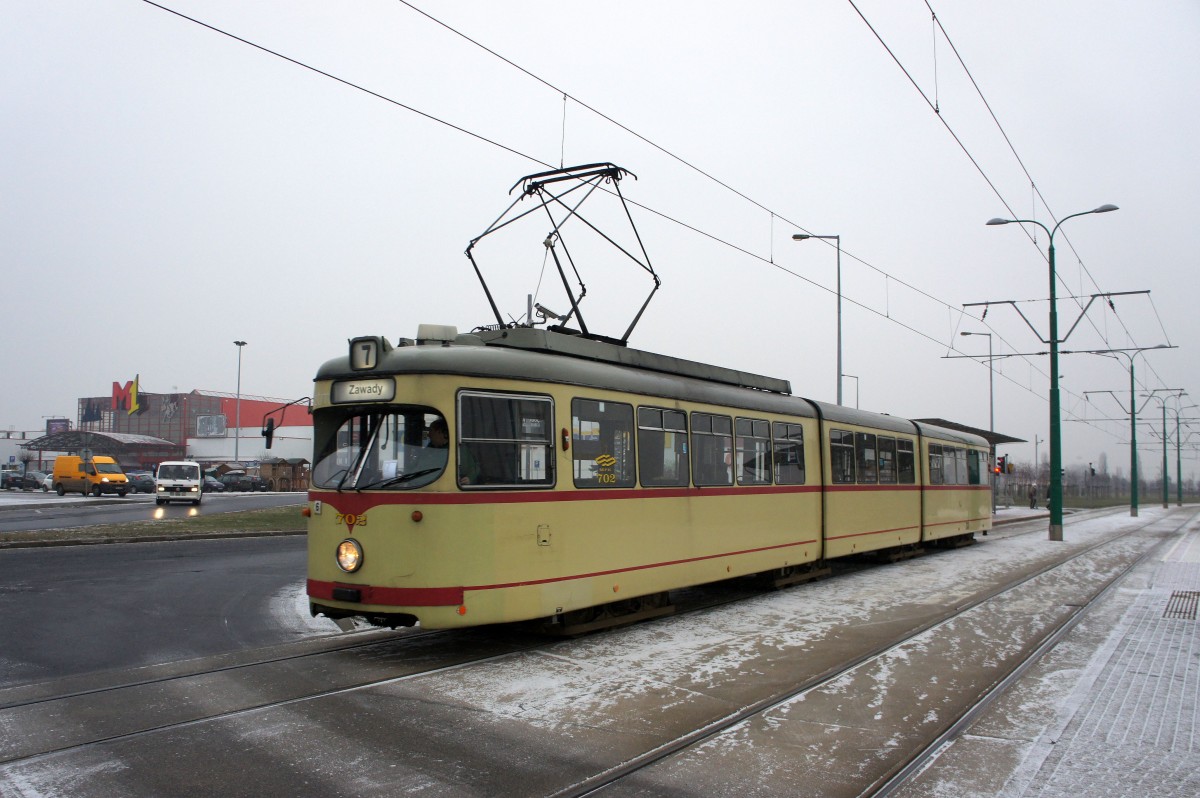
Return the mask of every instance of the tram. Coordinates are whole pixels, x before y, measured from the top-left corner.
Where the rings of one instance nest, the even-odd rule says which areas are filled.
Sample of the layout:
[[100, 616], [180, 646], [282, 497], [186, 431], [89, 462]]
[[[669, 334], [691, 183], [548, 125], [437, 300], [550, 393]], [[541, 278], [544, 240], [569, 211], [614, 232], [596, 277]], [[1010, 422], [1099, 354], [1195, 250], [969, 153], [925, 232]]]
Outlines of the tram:
[[421, 324], [414, 339], [355, 338], [344, 355], [327, 362], [317, 372], [312, 406], [315, 448], [308, 503], [308, 592], [312, 614], [393, 627], [447, 628], [526, 621], [571, 631], [670, 611], [670, 591], [759, 573], [781, 579], [817, 571], [840, 557], [968, 542], [991, 527], [989, 444], [980, 436], [794, 396], [787, 381], [646, 352], [562, 329], [498, 325], [461, 334], [453, 327]]
[[[611, 163], [595, 163], [527, 175], [513, 186], [511, 205], [466, 250], [497, 322], [462, 335], [452, 326], [420, 325], [413, 339], [354, 338], [345, 354], [325, 363], [316, 374], [313, 402], [314, 453], [308, 501], [308, 593], [312, 614], [385, 626], [459, 627], [533, 620], [549, 631], [576, 632], [671, 612], [670, 591], [738, 577], [764, 574], [778, 585], [820, 574], [836, 559], [869, 553], [905, 553], [927, 546], [967, 542], [991, 525], [989, 446], [982, 437], [794, 396], [787, 381], [638, 350], [627, 345], [631, 332], [660, 286], [619, 184], [633, 174]], [[506, 323], [475, 254], [482, 241], [544, 212], [552, 230], [532, 240], [557, 271], [571, 310], [561, 317], [529, 299], [523, 321]], [[585, 289], [575, 257], [590, 249], [566, 246], [564, 235], [578, 230], [651, 277], [652, 289], [620, 339], [590, 331], [582, 313]], [[633, 234], [620, 242], [581, 211], [588, 198], [619, 203]], [[270, 447], [274, 419], [267, 419], [263, 433]]]

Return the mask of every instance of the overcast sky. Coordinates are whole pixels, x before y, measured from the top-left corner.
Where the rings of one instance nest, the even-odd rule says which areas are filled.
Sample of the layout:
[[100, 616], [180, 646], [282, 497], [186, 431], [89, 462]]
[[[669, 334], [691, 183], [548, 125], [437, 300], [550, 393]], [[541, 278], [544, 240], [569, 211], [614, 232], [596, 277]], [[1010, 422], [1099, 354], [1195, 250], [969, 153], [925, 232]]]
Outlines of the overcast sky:
[[[842, 236], [843, 346], [846, 404], [908, 417], [938, 417], [988, 427], [988, 365], [945, 355], [987, 355], [988, 340], [958, 333], [991, 332], [995, 355], [1044, 351], [1048, 327], [1046, 233], [984, 224], [995, 216], [1054, 220], [1112, 202], [1120, 211], [1068, 220], [1056, 237], [1062, 336], [1094, 293], [1150, 291], [1094, 302], [1062, 348], [1180, 347], [1136, 357], [1139, 390], [1184, 388], [1200, 397], [1196, 285], [1200, 46], [1200, 5], [1194, 2], [931, 2], [892, 0], [785, 2], [415, 2], [270, 2], [167, 0], [164, 5], [246, 41], [240, 41], [139, 0], [0, 0], [0, 227], [6, 343], [0, 350], [0, 428], [36, 431], [48, 415], [75, 418], [77, 396], [102, 395], [139, 373], [143, 391], [236, 390], [238, 339], [243, 340], [242, 392], [291, 399], [309, 394], [315, 369], [357, 335], [413, 336], [419, 323], [453, 324], [463, 330], [495, 321], [463, 250], [513, 201], [507, 191], [521, 176], [552, 167], [609, 160], [637, 174], [621, 183], [661, 287], [629, 341], [639, 348], [788, 379], [799, 395], [833, 402], [836, 394], [835, 249], [819, 241], [792, 242], [793, 232]], [[1063, 356], [1064, 461], [1128, 473], [1128, 361], [1079, 354]], [[563, 289], [542, 276], [545, 218], [486, 239], [476, 253], [505, 316], [523, 315], [526, 293], [562, 312]], [[1048, 357], [996, 359], [995, 428], [1031, 443], [1000, 448], [1025, 462], [1048, 436]], [[620, 336], [651, 288], [645, 271], [580, 245], [577, 261], [588, 290], [584, 316], [593, 331]], [[1157, 478], [1160, 460], [1151, 428], [1139, 428], [1146, 474]], [[333, 79], [244, 43], [251, 42], [340, 79]], [[1142, 411], [1162, 423], [1158, 403]]]

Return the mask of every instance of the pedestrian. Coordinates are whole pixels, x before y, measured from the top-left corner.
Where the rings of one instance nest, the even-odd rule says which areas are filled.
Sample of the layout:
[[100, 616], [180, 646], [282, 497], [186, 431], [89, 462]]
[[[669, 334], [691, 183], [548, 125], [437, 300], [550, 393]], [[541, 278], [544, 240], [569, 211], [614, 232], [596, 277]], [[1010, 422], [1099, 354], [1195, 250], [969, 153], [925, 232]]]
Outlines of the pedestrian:
[[1036, 485], [1031, 484], [1028, 491], [1028, 495], [1030, 504], [1030, 509], [1036, 509], [1037, 499], [1037, 492]]

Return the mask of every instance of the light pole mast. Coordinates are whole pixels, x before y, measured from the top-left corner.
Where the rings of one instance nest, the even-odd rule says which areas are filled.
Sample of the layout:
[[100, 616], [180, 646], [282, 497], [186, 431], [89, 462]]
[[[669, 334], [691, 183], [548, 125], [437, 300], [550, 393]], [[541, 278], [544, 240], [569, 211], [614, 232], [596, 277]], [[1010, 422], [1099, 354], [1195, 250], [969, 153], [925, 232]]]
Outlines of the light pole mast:
[[240, 386], [241, 376], [242, 348], [248, 343], [245, 341], [238, 340], [233, 342], [238, 348], [237, 394], [235, 402], [235, 454], [234, 461], [240, 463], [239, 451], [240, 429]]
[[1176, 484], [1177, 486], [1177, 506], [1182, 506], [1183, 492], [1182, 486], [1183, 482], [1182, 478], [1181, 451], [1182, 444], [1180, 416], [1184, 410], [1200, 407], [1200, 405], [1193, 404], [1188, 406], [1182, 406], [1182, 398], [1188, 394], [1181, 394], [1179, 397], [1180, 401], [1176, 411], [1176, 454], [1177, 476]]
[[[1169, 437], [1167, 425], [1167, 411], [1166, 400], [1172, 398], [1180, 398], [1187, 393], [1184, 389], [1169, 388], [1167, 389], [1155, 389], [1144, 395], [1148, 404], [1152, 400], [1158, 400], [1162, 408], [1162, 480], [1163, 484], [1162, 493], [1163, 508], [1167, 509], [1169, 505], [1169, 478], [1168, 443]], [[1160, 393], [1168, 395], [1161, 397]]]
[[[1120, 349], [1092, 350], [1083, 350], [1078, 353], [1099, 355], [1116, 358], [1119, 354], [1127, 358], [1130, 377], [1130, 404], [1128, 412], [1130, 416], [1130, 458], [1131, 490], [1130, 513], [1131, 517], [1137, 517], [1139, 501], [1137, 444], [1137, 402], [1135, 372], [1135, 358], [1144, 352], [1159, 349], [1174, 349], [1174, 346], [1162, 344], [1150, 347], [1136, 347]], [[1108, 391], [1102, 391], [1110, 394], [1121, 408], [1125, 410], [1114, 392]], [[1085, 396], [1094, 392], [1084, 391]]]
[[1168, 510], [1169, 504], [1169, 479], [1168, 446], [1167, 409], [1165, 400], [1162, 404], [1163, 450], [1162, 472], [1163, 476], [1163, 508]]
[[837, 250], [836, 294], [837, 300], [837, 328], [836, 361], [837, 377], [836, 400], [839, 406], [843, 405], [843, 390], [842, 385], [843, 381], [842, 340], [842, 292], [840, 258], [841, 254], [840, 241], [840, 235], [793, 234], [792, 240], [801, 241], [813, 238], [835, 241]]
[[1050, 399], [1050, 510], [1049, 541], [1063, 541], [1062, 439], [1060, 406], [1058, 321], [1057, 316], [1054, 236], [1065, 221], [1083, 215], [1116, 211], [1119, 207], [1107, 203], [1094, 209], [1066, 216], [1051, 229], [1037, 220], [992, 218], [986, 225], [1002, 225], [1010, 223], [1035, 224], [1048, 233], [1049, 293]]
[[[989, 431], [994, 433], [994, 363], [992, 346], [993, 342], [993, 337], [991, 333], [979, 333], [963, 331], [960, 336], [986, 336], [988, 340], [989, 352], [988, 358], [989, 372]], [[993, 514], [996, 508], [996, 475], [994, 470], [989, 469], [992, 473]], [[1036, 443], [1035, 446], [1035, 461], [1034, 468], [1036, 474]], [[995, 448], [993, 443], [993, 454]]]

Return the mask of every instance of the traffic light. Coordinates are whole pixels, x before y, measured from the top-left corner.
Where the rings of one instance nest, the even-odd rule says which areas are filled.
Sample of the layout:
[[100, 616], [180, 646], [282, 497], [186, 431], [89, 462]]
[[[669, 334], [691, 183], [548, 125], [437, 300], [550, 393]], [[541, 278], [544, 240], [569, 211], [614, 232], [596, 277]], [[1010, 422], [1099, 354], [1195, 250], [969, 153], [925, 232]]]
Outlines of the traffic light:
[[999, 474], [1006, 473], [1006, 456], [999, 456], [996, 461], [996, 465], [994, 469], [994, 473], [998, 475]]

